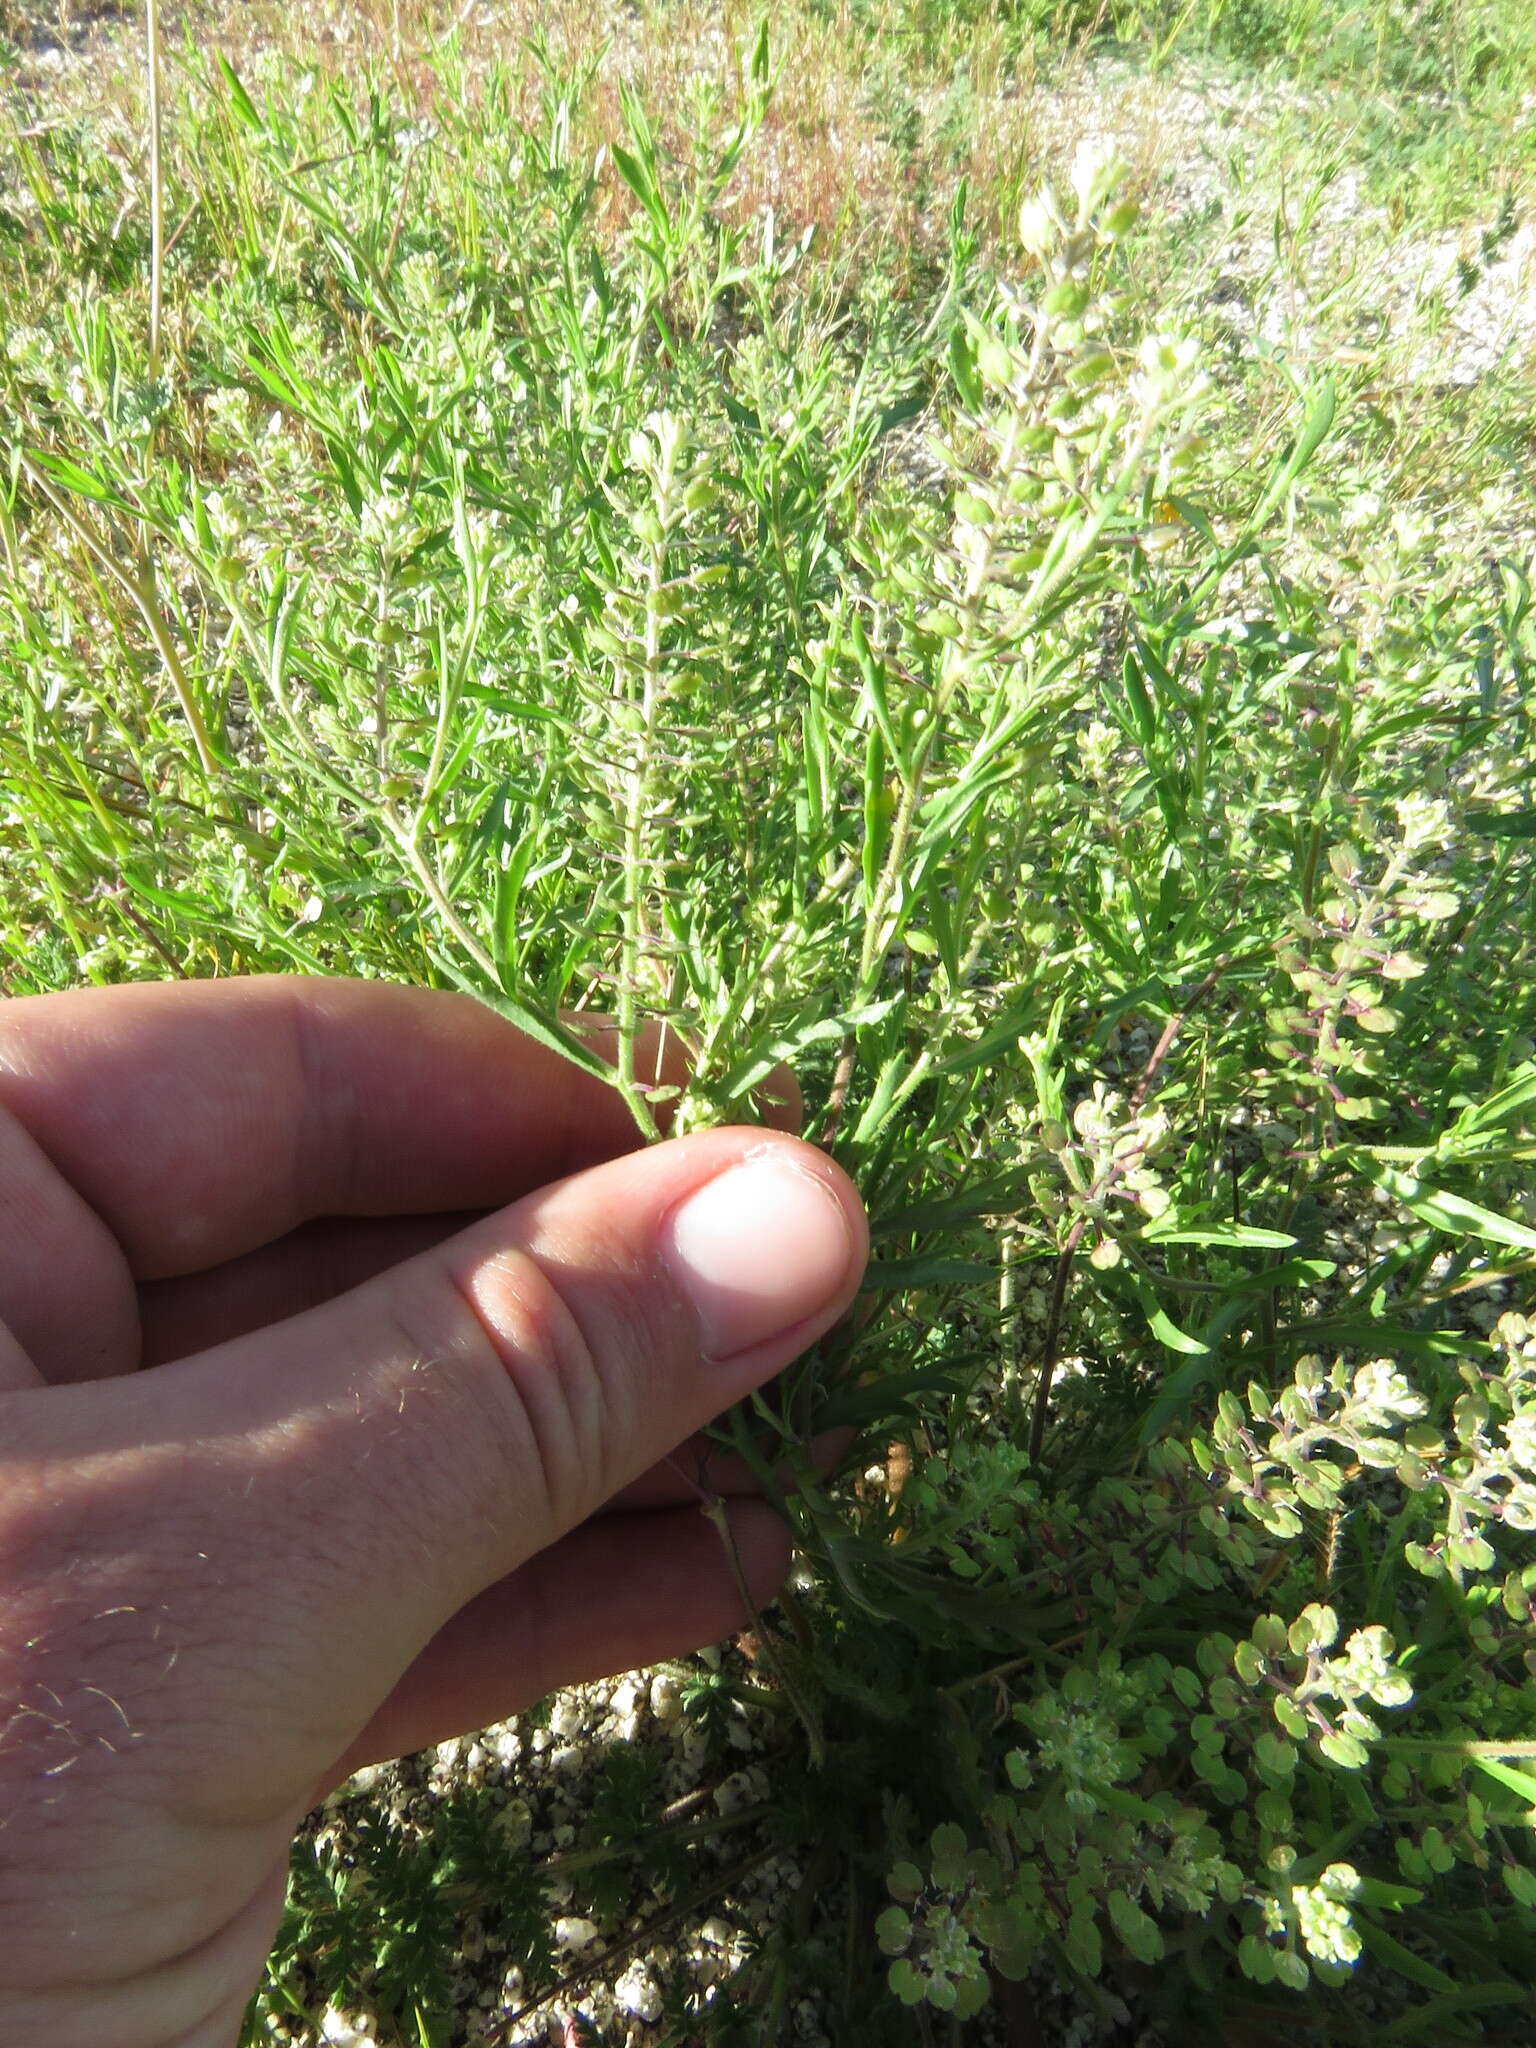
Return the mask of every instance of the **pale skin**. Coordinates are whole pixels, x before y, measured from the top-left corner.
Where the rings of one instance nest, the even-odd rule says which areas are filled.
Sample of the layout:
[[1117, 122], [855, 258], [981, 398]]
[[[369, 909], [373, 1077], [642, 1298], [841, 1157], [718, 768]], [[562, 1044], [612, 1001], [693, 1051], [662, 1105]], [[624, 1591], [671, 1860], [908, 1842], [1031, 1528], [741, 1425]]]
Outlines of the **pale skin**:
[[[85, 991], [0, 1005], [0, 2048], [230, 2048], [274, 1937], [292, 1834], [305, 1813], [355, 1769], [488, 1725], [553, 1689], [713, 1642], [743, 1622], [741, 1591], [699, 1501], [701, 1427], [827, 1332], [852, 1302], [869, 1248], [858, 1197], [830, 1160], [796, 1138], [792, 1083], [763, 1127], [716, 1130], [642, 1149], [620, 1097], [465, 998], [372, 983], [276, 977]], [[766, 1600], [788, 1563], [783, 1527], [738, 1474], [712, 1461], [747, 1588]]]

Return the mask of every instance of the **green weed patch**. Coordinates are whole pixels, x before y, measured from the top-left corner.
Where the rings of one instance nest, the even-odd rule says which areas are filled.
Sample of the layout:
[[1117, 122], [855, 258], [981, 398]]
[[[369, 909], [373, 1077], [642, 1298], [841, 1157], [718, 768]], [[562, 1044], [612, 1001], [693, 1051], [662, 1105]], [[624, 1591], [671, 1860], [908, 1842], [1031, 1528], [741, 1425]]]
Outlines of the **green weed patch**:
[[[1008, 1983], [1059, 1977], [1200, 2040], [1517, 2041], [1536, 2021], [1536, 1307], [1531, 532], [1483, 531], [1468, 493], [1406, 502], [1402, 389], [1271, 342], [1238, 348], [1204, 296], [1140, 288], [1162, 256], [1111, 151], [1086, 147], [994, 237], [963, 186], [948, 199], [928, 275], [855, 271], [769, 210], [733, 207], [774, 102], [769, 45], [748, 39], [731, 89], [701, 94], [686, 159], [626, 89], [599, 154], [575, 147], [595, 75], [538, 43], [468, 77], [451, 36], [415, 106], [390, 81], [220, 65], [177, 88], [158, 356], [150, 356], [143, 237], [99, 135], [71, 120], [19, 135], [0, 199], [4, 472], [0, 480], [0, 919], [7, 990], [280, 969], [461, 988], [572, 1051], [571, 1010], [618, 1017], [618, 1085], [648, 1137], [664, 1099], [635, 1061], [640, 1026], [664, 1019], [692, 1060], [672, 1128], [749, 1120], [778, 1061], [871, 1208], [877, 1251], [859, 1312], [725, 1431], [793, 1527], [806, 1582], [764, 1621], [754, 1705], [772, 1729], [773, 1799], [722, 1826], [744, 1858], [793, 1851], [849, 1935], [812, 1963], [786, 1923], [705, 2013], [679, 1992], [670, 2040], [787, 2041], [789, 1995], [819, 1988], [847, 2043], [974, 2038]], [[317, 1993], [420, 2042], [456, 2039], [442, 1965], [456, 1901], [486, 1901], [539, 1992], [558, 1984], [538, 1864], [468, 1808], [417, 1849], [378, 1829], [368, 1889], [301, 1849], [283, 1939], [246, 2038], [312, 2038]], [[713, 1863], [619, 1764], [570, 1867], [617, 1929], [626, 1857], [702, 1913]], [[1519, 407], [1508, 394], [1468, 399], [1514, 467]], [[817, 1476], [806, 1447], [838, 1427], [858, 1432], [841, 1472]], [[701, 1675], [686, 1706], [706, 1723], [732, 1681]]]

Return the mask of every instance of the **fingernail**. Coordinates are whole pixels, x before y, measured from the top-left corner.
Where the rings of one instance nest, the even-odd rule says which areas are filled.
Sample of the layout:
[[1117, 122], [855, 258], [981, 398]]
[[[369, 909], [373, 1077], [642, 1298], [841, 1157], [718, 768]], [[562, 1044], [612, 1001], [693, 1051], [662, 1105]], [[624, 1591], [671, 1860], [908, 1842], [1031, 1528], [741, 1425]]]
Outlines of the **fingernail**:
[[699, 1318], [703, 1349], [712, 1359], [725, 1360], [792, 1329], [824, 1307], [847, 1280], [853, 1244], [848, 1219], [838, 1198], [818, 1179], [781, 1158], [767, 1157], [738, 1165], [696, 1191], [672, 1214], [664, 1246], [665, 1254]]

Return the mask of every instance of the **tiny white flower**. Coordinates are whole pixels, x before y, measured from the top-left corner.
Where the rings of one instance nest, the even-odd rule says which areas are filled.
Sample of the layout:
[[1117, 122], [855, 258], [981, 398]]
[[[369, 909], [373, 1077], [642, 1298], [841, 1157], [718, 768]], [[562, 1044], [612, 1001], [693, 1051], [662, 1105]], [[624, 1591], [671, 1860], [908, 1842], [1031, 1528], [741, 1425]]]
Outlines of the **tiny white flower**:
[[1346, 529], [1353, 529], [1367, 524], [1378, 518], [1383, 508], [1383, 502], [1379, 494], [1371, 491], [1361, 491], [1347, 502], [1341, 511], [1341, 522]]
[[1328, 1866], [1316, 1886], [1297, 1886], [1293, 1893], [1302, 1941], [1308, 1952], [1319, 1960], [1347, 1967], [1357, 1961], [1363, 1949], [1347, 1901], [1358, 1895], [1362, 1880], [1351, 1865], [1341, 1863]]
[[1427, 848], [1444, 849], [1451, 837], [1450, 809], [1445, 801], [1411, 794], [1397, 801], [1395, 808], [1405, 847], [1411, 851]]
[[1415, 1419], [1425, 1414], [1427, 1405], [1390, 1358], [1377, 1358], [1356, 1369], [1351, 1390], [1352, 1418], [1365, 1428], [1389, 1428], [1399, 1421]]

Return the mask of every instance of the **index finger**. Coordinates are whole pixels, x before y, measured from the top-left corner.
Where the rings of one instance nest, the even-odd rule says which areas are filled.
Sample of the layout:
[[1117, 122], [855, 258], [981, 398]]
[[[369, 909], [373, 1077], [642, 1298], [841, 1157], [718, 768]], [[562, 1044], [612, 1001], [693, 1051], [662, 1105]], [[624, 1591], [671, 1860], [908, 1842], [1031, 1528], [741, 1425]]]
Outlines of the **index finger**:
[[[0, 1007], [0, 1109], [20, 1123], [57, 1172], [114, 1234], [137, 1280], [187, 1274], [237, 1256], [321, 1215], [388, 1216], [490, 1208], [638, 1145], [640, 1136], [618, 1092], [464, 995], [379, 982], [281, 975], [173, 984], [138, 984], [14, 1000]], [[686, 1060], [674, 1034], [650, 1056], [662, 1081], [681, 1079]], [[797, 1126], [797, 1104], [770, 1120]]]

